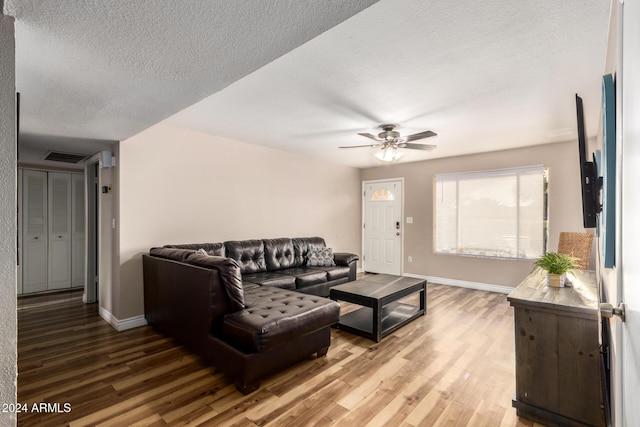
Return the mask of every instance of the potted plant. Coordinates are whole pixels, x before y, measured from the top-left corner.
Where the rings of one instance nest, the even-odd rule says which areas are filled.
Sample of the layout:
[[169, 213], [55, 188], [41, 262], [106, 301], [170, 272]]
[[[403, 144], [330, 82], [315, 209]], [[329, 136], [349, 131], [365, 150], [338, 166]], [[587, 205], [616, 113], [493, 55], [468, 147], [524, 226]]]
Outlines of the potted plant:
[[577, 259], [568, 255], [555, 253], [556, 252], [548, 252], [536, 261], [534, 265], [547, 272], [547, 285], [554, 287], [563, 287], [566, 279], [566, 272], [575, 268]]

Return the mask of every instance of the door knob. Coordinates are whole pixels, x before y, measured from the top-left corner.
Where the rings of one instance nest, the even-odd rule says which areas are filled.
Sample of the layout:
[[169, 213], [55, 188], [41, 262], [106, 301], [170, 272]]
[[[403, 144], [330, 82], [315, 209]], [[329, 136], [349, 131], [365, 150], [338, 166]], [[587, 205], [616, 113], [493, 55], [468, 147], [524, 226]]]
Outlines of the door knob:
[[616, 307], [609, 303], [600, 303], [600, 313], [602, 317], [611, 318], [618, 315], [623, 323], [625, 320], [625, 304], [621, 301], [619, 305], [620, 306]]
[[400, 234], [400, 232], [396, 232], [396, 236], [399, 236]]

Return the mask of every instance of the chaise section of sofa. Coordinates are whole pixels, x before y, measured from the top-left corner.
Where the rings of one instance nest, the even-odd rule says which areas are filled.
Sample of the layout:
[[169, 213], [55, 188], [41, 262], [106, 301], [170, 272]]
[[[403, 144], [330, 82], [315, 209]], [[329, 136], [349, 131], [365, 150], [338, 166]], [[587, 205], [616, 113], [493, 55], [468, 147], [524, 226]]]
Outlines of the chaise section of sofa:
[[166, 246], [161, 248], [152, 248], [148, 254], [143, 255], [145, 315], [149, 323], [161, 332], [171, 337], [234, 380], [237, 389], [246, 394], [258, 388], [260, 380], [314, 354], [325, 356], [330, 345], [331, 327], [339, 319], [339, 306], [336, 302], [314, 294], [328, 292], [328, 284], [348, 281], [358, 256], [350, 254], [335, 254], [334, 266], [306, 267], [306, 256], [314, 247], [320, 250], [325, 247], [324, 240], [317, 238], [289, 239], [285, 238]]

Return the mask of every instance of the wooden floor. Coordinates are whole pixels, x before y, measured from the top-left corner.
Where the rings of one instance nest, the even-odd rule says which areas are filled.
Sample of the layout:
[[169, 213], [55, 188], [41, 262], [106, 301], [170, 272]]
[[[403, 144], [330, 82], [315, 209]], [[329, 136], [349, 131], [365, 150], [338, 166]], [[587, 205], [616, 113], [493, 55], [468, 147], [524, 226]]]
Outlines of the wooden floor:
[[428, 284], [428, 314], [398, 330], [378, 344], [340, 330], [332, 330], [332, 344], [326, 357], [308, 359], [264, 381], [259, 390], [247, 396], [241, 395], [227, 379], [148, 326], [117, 332], [98, 316], [97, 304], [83, 305], [77, 294], [41, 300], [28, 298], [20, 299], [18, 311], [18, 400], [29, 412], [18, 414], [18, 426], [91, 425], [118, 426], [142, 425], [284, 426], [536, 426], [531, 422], [517, 417], [511, 403], [514, 392], [513, 314], [504, 294]]

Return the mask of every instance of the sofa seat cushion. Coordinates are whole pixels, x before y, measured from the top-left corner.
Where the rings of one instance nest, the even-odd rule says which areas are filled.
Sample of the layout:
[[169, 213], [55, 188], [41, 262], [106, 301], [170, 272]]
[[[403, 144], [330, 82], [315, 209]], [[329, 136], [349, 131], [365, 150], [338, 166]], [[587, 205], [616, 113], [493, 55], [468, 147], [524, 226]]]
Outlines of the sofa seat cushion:
[[245, 297], [246, 309], [225, 316], [222, 329], [223, 334], [245, 352], [264, 352], [299, 337], [326, 327], [338, 322], [340, 307], [338, 303], [329, 299], [271, 287], [259, 287], [246, 290]]
[[292, 276], [283, 273], [267, 272], [262, 272], [258, 273], [248, 274], [242, 276], [243, 283], [251, 283], [263, 286], [272, 286], [285, 289], [294, 290], [296, 286], [296, 278]]
[[298, 267], [279, 271], [276, 273], [284, 274], [295, 277], [295, 283], [296, 289], [300, 289], [311, 286], [327, 282], [327, 273], [324, 271], [316, 268], [304, 267]]
[[313, 269], [322, 270], [326, 272], [328, 281], [331, 281], [349, 277], [350, 269], [348, 266], [337, 265], [339, 266], [327, 267], [309, 267]]

